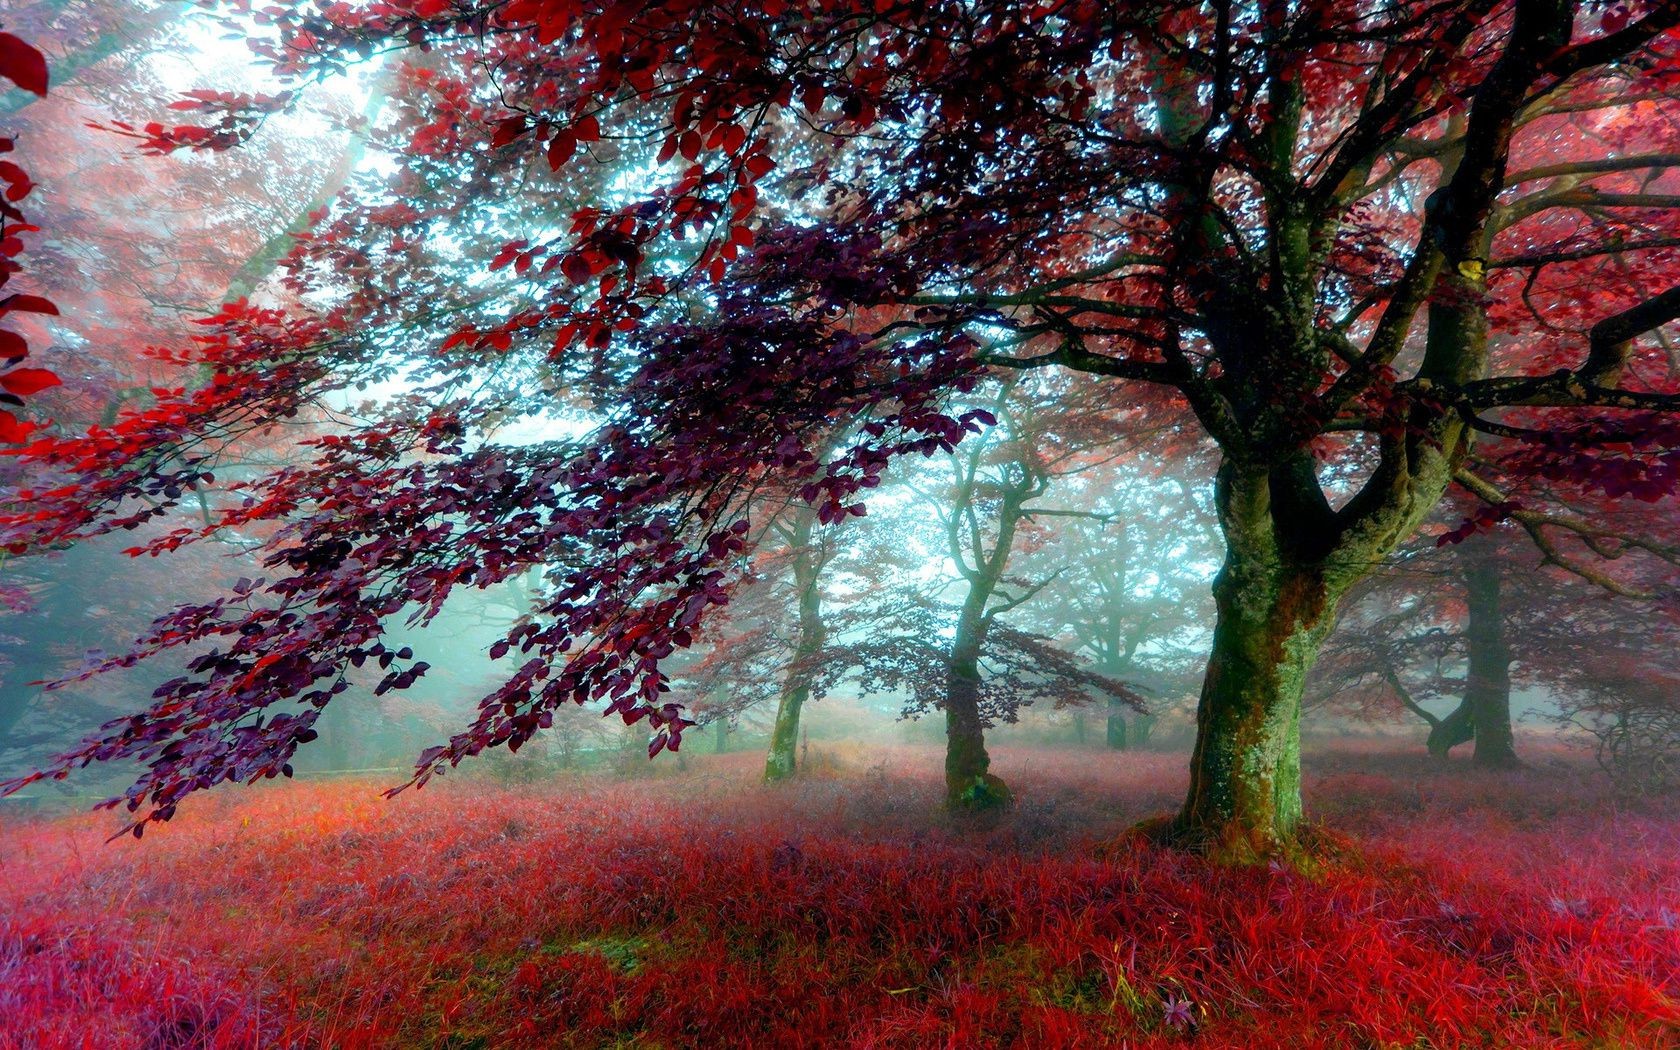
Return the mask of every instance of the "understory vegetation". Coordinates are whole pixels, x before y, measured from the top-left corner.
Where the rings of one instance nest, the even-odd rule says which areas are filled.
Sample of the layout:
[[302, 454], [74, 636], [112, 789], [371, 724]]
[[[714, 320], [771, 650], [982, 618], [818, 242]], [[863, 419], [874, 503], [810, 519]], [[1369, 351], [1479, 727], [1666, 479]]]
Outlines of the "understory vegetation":
[[1169, 807], [1183, 784], [1182, 755], [998, 748], [993, 762], [1022, 792], [1015, 809], [981, 818], [946, 815], [936, 750], [913, 746], [822, 750], [795, 782], [760, 786], [761, 757], [743, 752], [646, 767], [633, 779], [581, 774], [510, 787], [467, 779], [381, 801], [374, 783], [321, 781], [218, 794], [140, 842], [99, 843], [114, 817], [9, 818], [0, 831], [0, 1047], [641, 1047], [727, 1046], [977, 1047], [1664, 1047], [1680, 1045], [1680, 820], [1658, 808], [1615, 810], [1585, 762], [1531, 746], [1527, 770], [1494, 774], [1354, 741], [1313, 754], [1305, 787], [1315, 823], [1309, 865], [1232, 868], [1148, 844], [1132, 827]]

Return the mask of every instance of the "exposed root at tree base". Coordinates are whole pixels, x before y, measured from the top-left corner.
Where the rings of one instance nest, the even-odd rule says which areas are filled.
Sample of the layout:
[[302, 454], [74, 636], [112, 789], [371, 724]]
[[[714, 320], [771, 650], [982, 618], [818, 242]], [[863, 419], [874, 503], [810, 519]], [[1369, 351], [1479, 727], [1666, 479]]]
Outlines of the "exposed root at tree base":
[[1325, 867], [1345, 862], [1354, 852], [1349, 839], [1318, 824], [1303, 823], [1291, 839], [1257, 842], [1253, 836], [1228, 833], [1222, 836], [1213, 830], [1186, 824], [1181, 815], [1164, 814], [1139, 821], [1121, 834], [1098, 847], [1097, 856], [1104, 859], [1126, 855], [1148, 847], [1170, 849], [1202, 856], [1217, 865], [1229, 867], [1280, 865], [1303, 874], [1314, 875], [1323, 871]]

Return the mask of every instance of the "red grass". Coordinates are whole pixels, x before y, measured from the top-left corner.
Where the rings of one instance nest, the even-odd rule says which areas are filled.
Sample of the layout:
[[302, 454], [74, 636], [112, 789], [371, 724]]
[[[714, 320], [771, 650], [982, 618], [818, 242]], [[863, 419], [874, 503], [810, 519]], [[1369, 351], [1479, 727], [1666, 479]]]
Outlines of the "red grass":
[[1232, 871], [1143, 845], [1103, 850], [1131, 821], [1168, 807], [1182, 777], [1180, 757], [1004, 751], [997, 764], [1024, 802], [990, 829], [952, 827], [938, 813], [937, 755], [902, 749], [885, 765], [772, 790], [752, 786], [753, 755], [694, 761], [691, 772], [633, 781], [571, 780], [538, 790], [455, 784], [380, 802], [369, 785], [313, 785], [220, 794], [138, 841], [99, 845], [112, 820], [89, 817], [0, 828], [0, 1047], [791, 1046], [1501, 1047], [1680, 1046], [1680, 819], [1608, 811], [1580, 779], [1553, 768], [1506, 777], [1432, 773], [1425, 764], [1374, 752], [1319, 757], [1308, 800], [1332, 830], [1322, 872]]

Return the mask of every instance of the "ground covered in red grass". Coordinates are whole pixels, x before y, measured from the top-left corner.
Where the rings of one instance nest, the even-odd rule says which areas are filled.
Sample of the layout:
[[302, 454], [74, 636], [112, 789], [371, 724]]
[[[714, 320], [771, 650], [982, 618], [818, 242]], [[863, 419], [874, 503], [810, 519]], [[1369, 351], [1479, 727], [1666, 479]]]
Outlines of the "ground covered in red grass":
[[139, 841], [104, 842], [110, 815], [0, 825], [0, 1047], [802, 1047], [1668, 1047], [1680, 1043], [1680, 815], [1614, 808], [1585, 774], [1548, 761], [1513, 776], [1479, 775], [1368, 749], [1315, 756], [1308, 803], [1325, 827], [1318, 870], [1224, 870], [1125, 838], [1130, 823], [1169, 808], [1183, 778], [1181, 756], [1003, 751], [995, 766], [1018, 789], [1021, 804], [986, 828], [952, 824], [939, 813], [934, 751], [859, 752], [788, 788], [756, 787], [753, 755], [699, 758], [636, 781], [581, 777], [516, 788], [464, 781], [383, 802], [370, 784], [315, 784], [219, 793]]

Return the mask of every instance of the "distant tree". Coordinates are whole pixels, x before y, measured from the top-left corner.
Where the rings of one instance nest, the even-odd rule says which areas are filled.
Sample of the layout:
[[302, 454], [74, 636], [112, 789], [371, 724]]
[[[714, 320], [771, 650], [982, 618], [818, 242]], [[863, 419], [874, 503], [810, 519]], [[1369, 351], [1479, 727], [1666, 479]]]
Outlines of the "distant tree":
[[[1440, 508], [1449, 516], [1399, 557], [1364, 582], [1347, 605], [1312, 686], [1316, 701], [1354, 712], [1391, 713], [1397, 705], [1428, 723], [1427, 747], [1436, 758], [1472, 741], [1477, 766], [1513, 769], [1518, 763], [1510, 711], [1514, 683], [1565, 696], [1580, 688], [1578, 666], [1603, 666], [1591, 653], [1597, 645], [1626, 656], [1638, 650], [1627, 628], [1606, 629], [1613, 624], [1650, 623], [1653, 641], [1637, 659], [1643, 669], [1660, 676], [1674, 661], [1661, 643], [1663, 611], [1677, 608], [1680, 555], [1673, 504], [1665, 502], [1607, 506], [1590, 494], [1561, 489], [1540, 478], [1516, 479], [1521, 489], [1502, 490], [1466, 470], [1459, 495]], [[1424, 703], [1436, 697], [1455, 697], [1458, 703], [1444, 712], [1432, 712]]]
[[1176, 433], [1142, 435], [1137, 447], [1079, 479], [1079, 492], [1065, 492], [1056, 502], [1075, 506], [1038, 509], [1030, 514], [1037, 521], [1057, 524], [1057, 535], [1028, 564], [1059, 564], [1065, 567], [1028, 612], [1027, 624], [1057, 636], [1093, 661], [1097, 672], [1132, 683], [1149, 701], [1151, 710], [1142, 713], [1119, 701], [1110, 704], [1105, 718], [1105, 746], [1117, 750], [1146, 744], [1162, 704], [1182, 689], [1191, 689], [1206, 658], [1207, 583], [1218, 560], [1217, 531], [1203, 488], [1190, 478], [1198, 457], [1176, 446]]
[[901, 600], [890, 625], [851, 647], [853, 661], [877, 668], [872, 678], [884, 684], [926, 682], [917, 654], [940, 649], [944, 688], [937, 702], [917, 687], [907, 714], [936, 707], [945, 713], [947, 803], [955, 807], [983, 807], [1010, 799], [1009, 788], [991, 772], [983, 734], [990, 723], [1016, 720], [1016, 709], [1033, 691], [1022, 687], [1033, 676], [1019, 661], [1023, 654], [1040, 665], [1038, 691], [1056, 695], [1058, 704], [1090, 699], [1077, 688], [1084, 679], [1103, 685], [1118, 702], [1136, 705], [1135, 693], [1098, 676], [1076, 673], [1073, 659], [1047, 651], [1048, 640], [1017, 629], [1002, 634], [1002, 617], [1024, 607], [1055, 580], [1058, 570], [1032, 580], [1010, 570], [1022, 547], [1041, 545], [1048, 530], [1032, 521], [1033, 515], [1054, 513], [1038, 505], [1056, 479], [1087, 468], [1092, 444], [1105, 444], [1111, 423], [1089, 400], [1093, 384], [1050, 390], [1010, 377], [987, 408], [998, 422], [948, 457], [949, 477], [941, 478], [938, 468], [909, 483], [942, 532], [941, 552], [955, 572], [961, 598], [947, 624], [932, 600]]
[[704, 657], [677, 677], [683, 686], [702, 699], [701, 723], [724, 727], [718, 739], [722, 741], [730, 723], [747, 710], [775, 702], [763, 780], [769, 782], [783, 781], [796, 773], [803, 710], [813, 698], [812, 682], [824, 657], [829, 628], [824, 622], [822, 576], [836, 549], [830, 529], [819, 528], [815, 508], [794, 500], [768, 523], [777, 541], [755, 558], [751, 584], [741, 589], [731, 607], [716, 616], [699, 640]]

